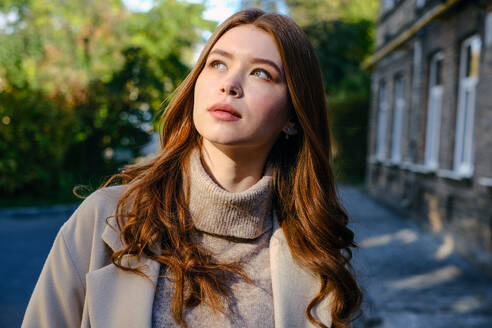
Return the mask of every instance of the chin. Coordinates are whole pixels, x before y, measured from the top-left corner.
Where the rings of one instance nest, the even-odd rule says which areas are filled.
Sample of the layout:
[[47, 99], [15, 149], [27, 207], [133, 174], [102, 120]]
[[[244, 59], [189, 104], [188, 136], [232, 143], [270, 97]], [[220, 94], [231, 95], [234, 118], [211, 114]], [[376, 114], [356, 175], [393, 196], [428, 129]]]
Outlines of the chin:
[[213, 144], [221, 145], [226, 146], [231, 146], [240, 145], [245, 142], [244, 141], [242, 142], [236, 138], [227, 138], [223, 137], [217, 138], [210, 138], [204, 137], [207, 141]]
[[226, 133], [206, 133], [202, 134], [200, 133], [203, 138], [203, 140], [213, 144], [225, 146], [235, 146], [244, 145], [249, 143], [247, 139], [244, 138], [237, 135], [237, 132], [233, 135], [229, 135]]

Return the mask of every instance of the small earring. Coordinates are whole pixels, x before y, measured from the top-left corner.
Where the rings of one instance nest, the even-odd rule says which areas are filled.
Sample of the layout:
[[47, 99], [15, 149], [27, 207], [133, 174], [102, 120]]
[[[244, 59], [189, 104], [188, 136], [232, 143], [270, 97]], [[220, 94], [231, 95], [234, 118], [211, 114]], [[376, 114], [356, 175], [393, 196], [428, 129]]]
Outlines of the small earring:
[[285, 132], [285, 139], [288, 140], [289, 138], [289, 134], [287, 133], [290, 133], [290, 129], [291, 131], [290, 127], [287, 127], [285, 130], [286, 134]]

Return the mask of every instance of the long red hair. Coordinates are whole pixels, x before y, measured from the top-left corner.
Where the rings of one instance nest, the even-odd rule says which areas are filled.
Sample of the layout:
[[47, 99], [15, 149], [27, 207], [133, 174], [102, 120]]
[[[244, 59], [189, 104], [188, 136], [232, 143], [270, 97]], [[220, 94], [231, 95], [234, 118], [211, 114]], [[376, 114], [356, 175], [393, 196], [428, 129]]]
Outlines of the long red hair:
[[161, 149], [154, 159], [146, 163], [125, 166], [122, 172], [111, 177], [106, 186], [117, 180], [127, 186], [117, 205], [116, 216], [125, 249], [112, 253], [112, 262], [121, 269], [144, 275], [141, 270], [124, 266], [121, 260], [124, 255], [146, 256], [165, 265], [176, 281], [176, 289], [172, 299], [171, 311], [176, 322], [185, 328], [184, 309], [204, 302], [214, 311], [224, 312], [224, 301], [232, 294], [223, 281], [224, 274], [236, 274], [251, 283], [239, 263], [217, 263], [206, 249], [195, 244], [191, 238], [194, 230], [188, 207], [184, 182], [188, 177], [188, 159], [193, 148], [201, 146], [201, 138], [192, 122], [193, 100], [195, 83], [215, 42], [229, 29], [242, 24], [251, 24], [273, 35], [279, 50], [288, 88], [290, 108], [299, 133], [289, 139], [279, 137], [268, 155], [273, 165], [274, 208], [294, 259], [298, 264], [314, 272], [322, 282], [318, 296], [312, 299], [305, 312], [310, 321], [318, 327], [328, 328], [311, 314], [313, 307], [332, 293], [331, 317], [335, 327], [348, 327], [361, 302], [362, 294], [354, 278], [349, 262], [352, 256], [351, 247], [356, 247], [353, 232], [347, 227], [348, 216], [337, 196], [332, 168], [331, 138], [319, 63], [313, 47], [302, 30], [289, 17], [256, 9], [247, 9], [236, 13], [220, 25], [209, 39], [193, 69], [175, 91], [160, 120]]

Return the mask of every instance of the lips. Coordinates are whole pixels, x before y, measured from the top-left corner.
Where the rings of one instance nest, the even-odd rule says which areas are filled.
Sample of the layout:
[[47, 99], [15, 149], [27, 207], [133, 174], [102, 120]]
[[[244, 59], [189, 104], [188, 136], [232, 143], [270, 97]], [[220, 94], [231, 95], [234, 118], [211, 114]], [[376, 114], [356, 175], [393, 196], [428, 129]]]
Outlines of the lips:
[[218, 103], [220, 104], [215, 104], [210, 107], [209, 107], [208, 111], [211, 112], [216, 112], [216, 114], [220, 114], [220, 112], [221, 112], [226, 115], [232, 115], [232, 116], [237, 118], [241, 118], [241, 114], [233, 107], [230, 105], [226, 104], [222, 104]]

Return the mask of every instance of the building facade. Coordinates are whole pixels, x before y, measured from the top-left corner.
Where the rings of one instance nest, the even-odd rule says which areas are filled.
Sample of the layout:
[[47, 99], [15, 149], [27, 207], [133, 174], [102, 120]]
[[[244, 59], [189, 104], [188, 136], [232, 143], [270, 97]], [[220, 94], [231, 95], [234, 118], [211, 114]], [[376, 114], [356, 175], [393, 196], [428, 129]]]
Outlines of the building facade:
[[369, 193], [386, 204], [409, 213], [423, 225], [443, 238], [443, 247], [457, 251], [488, 273], [492, 273], [492, 0], [382, 0], [376, 35], [376, 52], [363, 65], [372, 71], [372, 91], [366, 179]]

